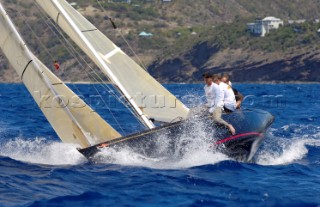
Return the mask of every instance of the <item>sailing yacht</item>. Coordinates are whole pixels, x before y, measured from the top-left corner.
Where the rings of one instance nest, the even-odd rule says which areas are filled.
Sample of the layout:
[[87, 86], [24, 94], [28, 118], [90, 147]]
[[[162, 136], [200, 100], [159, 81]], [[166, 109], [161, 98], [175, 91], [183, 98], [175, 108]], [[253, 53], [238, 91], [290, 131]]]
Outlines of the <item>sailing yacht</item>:
[[[223, 118], [235, 126], [237, 134], [232, 136], [227, 128], [214, 123], [210, 117], [194, 115], [186, 106], [127, 55], [65, 0], [34, 0], [99, 68], [107, 77], [132, 110], [140, 122], [145, 126], [147, 130], [131, 135], [123, 136], [104, 120], [78, 96], [45, 66], [28, 48], [1, 4], [0, 27], [0, 46], [6, 57], [19, 75], [21, 79], [55, 131], [63, 142], [77, 144], [81, 153], [91, 160], [100, 149], [110, 147], [119, 148], [126, 146], [146, 155], [152, 155], [153, 149], [161, 134], [165, 134], [172, 139], [169, 152], [174, 151], [175, 145], [174, 140], [178, 135], [192, 127], [194, 123], [201, 120], [211, 132], [213, 128], [215, 132], [211, 134], [213, 144], [228, 155], [237, 159], [247, 161], [251, 160], [263, 139], [265, 132], [272, 123], [274, 118], [270, 113], [260, 110], [239, 110], [231, 114], [224, 114]], [[153, 103], [155, 99], [161, 100], [161, 105]], [[69, 100], [74, 100], [70, 105]], [[51, 103], [50, 107], [45, 103]]]

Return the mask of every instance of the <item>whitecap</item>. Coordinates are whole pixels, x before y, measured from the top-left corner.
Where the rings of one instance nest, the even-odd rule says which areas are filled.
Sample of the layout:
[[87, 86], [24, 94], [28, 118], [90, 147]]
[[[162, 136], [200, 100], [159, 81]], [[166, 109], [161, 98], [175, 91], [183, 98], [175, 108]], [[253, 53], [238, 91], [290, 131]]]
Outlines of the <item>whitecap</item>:
[[75, 165], [80, 164], [86, 162], [86, 160], [77, 150], [75, 145], [69, 144], [64, 143], [56, 141], [48, 141], [44, 138], [26, 139], [20, 138], [16, 138], [0, 145], [0, 155], [12, 158], [12, 159], [30, 163], [42, 164], [53, 165]]

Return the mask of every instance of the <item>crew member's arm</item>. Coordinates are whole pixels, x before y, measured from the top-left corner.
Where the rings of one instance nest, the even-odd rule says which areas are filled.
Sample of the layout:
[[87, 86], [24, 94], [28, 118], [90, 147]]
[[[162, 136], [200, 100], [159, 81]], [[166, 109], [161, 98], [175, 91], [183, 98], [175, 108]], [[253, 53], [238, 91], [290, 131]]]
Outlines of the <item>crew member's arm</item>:
[[238, 99], [236, 103], [237, 109], [240, 109], [241, 107], [242, 101], [243, 103], [244, 98], [243, 93], [242, 95], [239, 91], [237, 95], [238, 97]]
[[243, 93], [242, 95], [237, 89], [233, 88], [232, 88], [234, 92], [236, 100], [236, 108], [239, 109], [241, 108], [241, 105], [244, 99]]
[[218, 86], [216, 90], [218, 91], [216, 93], [218, 94], [215, 101], [216, 101], [217, 105], [217, 107], [221, 108], [225, 107], [224, 106], [225, 93], [224, 89], [219, 86]]

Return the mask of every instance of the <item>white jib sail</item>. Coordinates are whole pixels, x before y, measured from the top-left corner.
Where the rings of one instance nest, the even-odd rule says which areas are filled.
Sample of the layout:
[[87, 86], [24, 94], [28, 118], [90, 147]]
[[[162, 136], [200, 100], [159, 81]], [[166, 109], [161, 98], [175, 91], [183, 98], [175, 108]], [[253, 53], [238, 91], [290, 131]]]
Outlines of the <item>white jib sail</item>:
[[35, 0], [45, 11], [62, 29], [97, 65], [110, 79], [126, 98], [133, 108], [149, 128], [153, 128], [154, 126], [150, 119], [162, 122], [174, 122], [182, 119], [186, 119], [190, 110], [173, 95], [143, 69], [128, 56], [92, 24], [76, 10], [64, 0]]
[[28, 48], [16, 29], [0, 2], [0, 46], [3, 52], [24, 83], [30, 93], [35, 100], [49, 122], [60, 138], [64, 142], [77, 144], [82, 148], [88, 147], [95, 144], [121, 137], [122, 136], [107, 123], [94, 111], [87, 105], [44, 65], [40, 60], [36, 58]]

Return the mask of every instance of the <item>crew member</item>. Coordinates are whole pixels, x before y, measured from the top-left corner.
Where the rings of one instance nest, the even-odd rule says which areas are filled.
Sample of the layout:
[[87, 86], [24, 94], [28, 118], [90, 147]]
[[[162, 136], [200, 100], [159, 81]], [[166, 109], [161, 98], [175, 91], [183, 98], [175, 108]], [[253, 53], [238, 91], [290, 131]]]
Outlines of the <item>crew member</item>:
[[221, 81], [231, 86], [232, 88], [232, 81], [231, 83], [229, 75], [225, 73], [225, 75], [224, 73], [221, 77]]
[[212, 113], [214, 121], [220, 124], [224, 125], [228, 127], [232, 135], [236, 134], [235, 133], [235, 130], [233, 126], [222, 119], [221, 115], [222, 115], [224, 105], [223, 98], [223, 92], [219, 86], [219, 82], [220, 82], [219, 78], [217, 75], [205, 74], [204, 76], [204, 80], [206, 84], [204, 88], [207, 99], [207, 105], [209, 109], [209, 113]]
[[221, 81], [221, 77], [218, 76], [217, 84], [218, 84], [222, 92], [222, 96], [224, 105], [224, 111], [228, 113], [233, 112], [236, 108], [236, 102], [235, 95], [233, 91], [231, 86]]
[[203, 75], [205, 84], [204, 88], [205, 94], [207, 100], [206, 107], [210, 109], [214, 104], [214, 100], [213, 89], [214, 85], [213, 84], [212, 74], [208, 73], [206, 73]]
[[228, 74], [223, 74], [221, 80], [223, 82], [227, 84], [233, 88], [232, 89], [235, 95], [236, 103], [236, 108], [239, 109], [241, 108], [241, 104], [242, 104], [244, 98], [243, 94], [242, 94], [236, 89], [232, 87], [232, 85], [231, 80], [230, 82], [230, 78]]
[[56, 59], [54, 62], [54, 66], [56, 70], [59, 70], [60, 69], [60, 65]]

